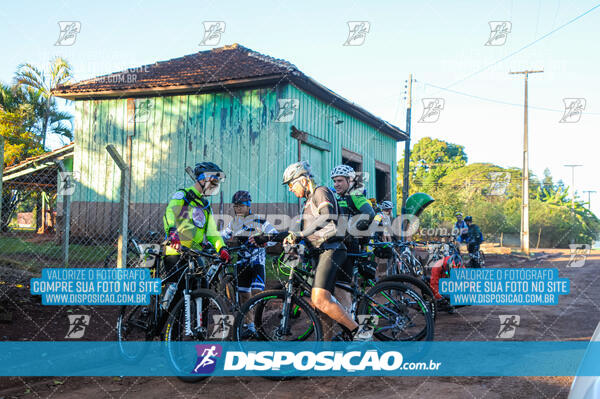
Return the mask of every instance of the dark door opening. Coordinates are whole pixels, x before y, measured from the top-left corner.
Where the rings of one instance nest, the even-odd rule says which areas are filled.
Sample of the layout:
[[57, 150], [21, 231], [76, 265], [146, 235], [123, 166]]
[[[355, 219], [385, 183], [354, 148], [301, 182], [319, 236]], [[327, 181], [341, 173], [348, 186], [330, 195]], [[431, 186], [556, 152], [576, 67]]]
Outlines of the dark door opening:
[[380, 168], [376, 164], [375, 175], [376, 195], [376, 199], [378, 203], [391, 200], [390, 179], [391, 175], [388, 166], [387, 170]]
[[356, 162], [344, 157], [342, 157], [342, 164], [350, 166], [356, 171], [358, 172], [362, 170], [362, 163]]

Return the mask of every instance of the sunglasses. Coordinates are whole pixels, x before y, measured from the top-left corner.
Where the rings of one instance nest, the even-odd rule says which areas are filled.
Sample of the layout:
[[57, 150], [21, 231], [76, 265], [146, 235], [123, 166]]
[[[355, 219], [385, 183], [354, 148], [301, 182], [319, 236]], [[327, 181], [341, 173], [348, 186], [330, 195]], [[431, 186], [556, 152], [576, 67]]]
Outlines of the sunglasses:
[[198, 177], [198, 180], [207, 180], [211, 182], [219, 183], [225, 179], [225, 175], [224, 173], [216, 172], [207, 172], [205, 173], [204, 173]]
[[296, 183], [297, 184], [299, 181], [299, 179], [297, 179], [289, 183], [288, 184], [289, 189], [292, 189]]

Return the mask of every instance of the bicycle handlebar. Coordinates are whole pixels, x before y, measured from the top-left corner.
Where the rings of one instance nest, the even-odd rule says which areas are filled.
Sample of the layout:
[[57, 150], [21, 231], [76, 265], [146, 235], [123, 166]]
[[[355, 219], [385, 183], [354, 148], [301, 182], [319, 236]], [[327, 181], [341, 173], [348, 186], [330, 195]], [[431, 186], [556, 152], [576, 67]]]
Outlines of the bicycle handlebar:
[[223, 262], [223, 260], [217, 255], [210, 253], [206, 251], [200, 251], [190, 248], [183, 246], [180, 247], [180, 252], [182, 253], [205, 257], [208, 258], [217, 260]]

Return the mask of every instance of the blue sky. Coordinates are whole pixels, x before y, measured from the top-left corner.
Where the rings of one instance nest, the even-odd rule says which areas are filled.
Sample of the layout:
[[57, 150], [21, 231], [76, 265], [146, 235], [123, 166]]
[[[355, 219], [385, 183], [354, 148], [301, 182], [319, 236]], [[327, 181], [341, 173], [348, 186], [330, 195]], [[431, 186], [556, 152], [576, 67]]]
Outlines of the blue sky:
[[[227, 26], [220, 45], [237, 42], [254, 50], [292, 62], [304, 72], [336, 92], [390, 122], [404, 129], [406, 104], [402, 92], [410, 72], [416, 80], [413, 92], [413, 140], [429, 136], [464, 145], [471, 162], [490, 162], [503, 166], [522, 166], [523, 78], [507, 72], [526, 69], [544, 69], [544, 73], [530, 76], [529, 101], [530, 169], [540, 176], [547, 166], [555, 177], [570, 185], [571, 173], [563, 164], [583, 164], [576, 171], [575, 186], [580, 194], [583, 190], [598, 190], [592, 197], [592, 209], [600, 215], [600, 180], [595, 176], [600, 168], [597, 137], [600, 118], [600, 92], [598, 38], [600, 22], [600, 7], [565, 26], [559, 28], [597, 5], [590, 1], [512, 1], [497, 1], [382, 1], [378, 2], [330, 1], [278, 2], [274, 1], [234, 2], [202, 1], [190, 2], [126, 1], [80, 2], [9, 2], [0, 9], [2, 44], [1, 81], [10, 82], [19, 63], [28, 62], [41, 66], [56, 54], [67, 58], [73, 66], [76, 80], [82, 79], [209, 49], [199, 46], [204, 31], [202, 21], [224, 21]], [[59, 34], [58, 21], [81, 21], [81, 31], [74, 46], [54, 46]], [[559, 123], [564, 111], [563, 98], [585, 98], [586, 106], [579, 123]], [[423, 111], [422, 98], [444, 98], [444, 108], [437, 123], [416, 123]], [[362, 46], [342, 46], [348, 36], [347, 21], [369, 21], [370, 29]], [[512, 28], [503, 46], [484, 46], [490, 35], [489, 21], [511, 21]], [[510, 55], [540, 38], [542, 39], [516, 54]], [[551, 35], [541, 38], [558, 27]]]

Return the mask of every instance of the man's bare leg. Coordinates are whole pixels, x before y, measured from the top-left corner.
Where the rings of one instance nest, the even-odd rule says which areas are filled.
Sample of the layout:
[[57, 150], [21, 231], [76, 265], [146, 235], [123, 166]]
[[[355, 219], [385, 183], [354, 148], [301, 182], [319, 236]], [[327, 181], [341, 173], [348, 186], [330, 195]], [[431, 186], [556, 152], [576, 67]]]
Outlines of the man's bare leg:
[[351, 331], [358, 327], [358, 325], [346, 312], [340, 304], [334, 302], [330, 292], [321, 288], [313, 288], [311, 292], [311, 300], [316, 308]]

